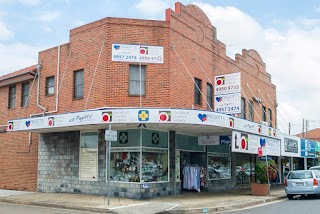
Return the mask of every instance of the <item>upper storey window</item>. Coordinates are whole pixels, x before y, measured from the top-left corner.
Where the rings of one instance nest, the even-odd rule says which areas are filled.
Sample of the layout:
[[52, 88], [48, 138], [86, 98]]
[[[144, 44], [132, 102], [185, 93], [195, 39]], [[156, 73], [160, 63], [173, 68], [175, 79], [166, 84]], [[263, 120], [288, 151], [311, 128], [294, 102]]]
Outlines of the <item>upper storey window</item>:
[[54, 76], [50, 76], [52, 77], [47, 77], [46, 80], [46, 95], [53, 95], [54, 93]]
[[9, 93], [8, 108], [10, 109], [14, 109], [16, 106], [16, 85], [13, 85], [9, 86]]
[[84, 80], [84, 72], [83, 70], [79, 70], [74, 72], [74, 98], [83, 98], [83, 94]]
[[[130, 80], [129, 85], [129, 95], [145, 95], [145, 86], [146, 66], [144, 65], [138, 66], [140, 65], [130, 65], [129, 68], [129, 72], [130, 72], [129, 76]], [[140, 91], [140, 83], [141, 85], [141, 94]], [[140, 72], [140, 66], [141, 68], [141, 75]], [[141, 77], [141, 82], [140, 79], [140, 75]]]

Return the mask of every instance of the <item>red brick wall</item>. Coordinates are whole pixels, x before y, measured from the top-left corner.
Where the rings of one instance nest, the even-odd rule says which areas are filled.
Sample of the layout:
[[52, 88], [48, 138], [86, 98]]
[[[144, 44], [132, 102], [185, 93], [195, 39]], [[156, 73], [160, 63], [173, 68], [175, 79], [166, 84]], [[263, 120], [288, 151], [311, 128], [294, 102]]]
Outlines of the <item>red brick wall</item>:
[[[37, 173], [38, 141], [37, 134], [33, 134], [29, 145], [29, 133], [20, 133], [16, 132], [12, 133], [6, 132], [8, 133], [0, 133], [0, 188], [5, 189], [24, 190], [35, 191], [37, 183]], [[0, 125], [6, 125], [9, 119], [30, 117], [31, 113], [39, 112], [41, 110], [36, 107], [36, 85], [33, 86], [29, 106], [25, 108], [21, 107], [21, 83], [16, 83], [16, 108], [8, 111], [8, 101], [9, 87], [0, 87], [0, 107], [1, 111], [0, 116]], [[34, 80], [29, 81], [30, 88]]]
[[[243, 50], [242, 54], [237, 54], [235, 61], [226, 55], [226, 46], [216, 38], [216, 30], [201, 9], [193, 5], [189, 5], [185, 6], [180, 3], [176, 3], [174, 11], [169, 8], [166, 12], [166, 20], [170, 22], [171, 32], [171, 48], [170, 52], [171, 56], [170, 66], [172, 75], [171, 88], [172, 107], [206, 109], [206, 102], [202, 96], [202, 106], [194, 106], [194, 77], [198, 78], [202, 80], [202, 91], [205, 98], [206, 96], [206, 83], [214, 83], [214, 76], [218, 75], [241, 72], [241, 77], [242, 97], [246, 98], [253, 102], [253, 96], [257, 96], [262, 100], [262, 104], [266, 109], [270, 108], [275, 115], [276, 111], [275, 107], [276, 93], [276, 88], [271, 82], [271, 76], [267, 73], [265, 64], [258, 53], [254, 50]], [[256, 101], [253, 106], [255, 111], [254, 116], [254, 121], [257, 122], [261, 121], [261, 116], [262, 112], [261, 107]], [[273, 114], [272, 119], [274, 125], [276, 120]], [[248, 116], [248, 105], [246, 111]]]

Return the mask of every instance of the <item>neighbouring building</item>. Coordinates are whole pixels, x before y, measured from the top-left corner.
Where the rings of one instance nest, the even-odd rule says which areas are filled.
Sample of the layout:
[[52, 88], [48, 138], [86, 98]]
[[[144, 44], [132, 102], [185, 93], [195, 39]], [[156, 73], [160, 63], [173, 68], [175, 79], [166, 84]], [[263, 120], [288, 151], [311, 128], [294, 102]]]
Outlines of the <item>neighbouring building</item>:
[[[69, 42], [40, 52], [37, 65], [0, 77], [0, 119], [4, 132], [0, 134], [0, 188], [32, 191], [101, 194], [107, 194], [107, 170], [110, 158], [111, 195], [138, 199], [178, 194], [189, 189], [209, 191], [225, 190], [245, 186], [254, 180], [254, 165], [257, 160], [257, 149], [267, 144], [269, 155], [276, 159], [280, 156], [280, 135], [276, 122], [276, 89], [261, 57], [255, 50], [244, 50], [233, 59], [226, 55], [226, 45], [217, 38], [217, 30], [198, 6], [175, 3], [175, 10], [167, 9], [165, 21], [144, 20], [121, 18], [106, 18], [70, 30]], [[108, 144], [105, 139], [105, 129], [117, 130], [116, 140], [111, 144], [111, 157], [107, 155]], [[194, 171], [201, 182], [187, 187], [187, 175]], [[226, 99], [231, 102], [221, 105]]]

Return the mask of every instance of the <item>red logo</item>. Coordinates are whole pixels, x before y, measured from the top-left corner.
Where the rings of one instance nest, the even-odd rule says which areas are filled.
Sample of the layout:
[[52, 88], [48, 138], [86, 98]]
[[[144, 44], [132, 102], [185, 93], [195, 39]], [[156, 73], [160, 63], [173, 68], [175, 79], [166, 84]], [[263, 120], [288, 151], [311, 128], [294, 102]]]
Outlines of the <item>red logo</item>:
[[171, 121], [171, 112], [169, 111], [159, 111], [159, 121], [163, 122], [170, 121]]
[[229, 120], [229, 125], [232, 129], [234, 126], [234, 120], [235, 119], [231, 118]]
[[224, 85], [225, 83], [225, 77], [224, 76], [216, 78], [216, 85], [221, 86], [219, 85]]
[[102, 122], [112, 122], [112, 112], [102, 112]]
[[48, 120], [48, 126], [50, 127], [54, 126], [54, 117], [49, 117]]
[[13, 130], [13, 122], [9, 122], [8, 125], [8, 130]]

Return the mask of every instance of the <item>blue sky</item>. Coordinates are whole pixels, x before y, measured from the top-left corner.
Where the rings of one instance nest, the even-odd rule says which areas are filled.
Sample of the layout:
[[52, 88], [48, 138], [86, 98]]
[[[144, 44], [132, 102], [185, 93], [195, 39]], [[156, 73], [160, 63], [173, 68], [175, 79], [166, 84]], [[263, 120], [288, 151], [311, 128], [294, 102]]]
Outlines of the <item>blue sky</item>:
[[[227, 54], [234, 59], [234, 53], [241, 53], [241, 49], [254, 49], [259, 52], [267, 66], [267, 72], [271, 74], [273, 83], [277, 86], [277, 97], [279, 105], [278, 111], [279, 127], [287, 132], [288, 122], [293, 123], [293, 131], [297, 133], [302, 131], [302, 118], [310, 120], [310, 128], [318, 127], [320, 119], [318, 115], [320, 104], [319, 96], [320, 88], [318, 81], [320, 77], [320, 58], [318, 52], [320, 48], [320, 1], [316, 0], [303, 1], [299, 0], [262, 0], [258, 1], [250, 0], [200, 0], [196, 1], [182, 0], [183, 4], [195, 4], [203, 10], [216, 28], [218, 32], [218, 39], [228, 46]], [[90, 1], [70, 0], [0, 0], [0, 75], [8, 73], [37, 63], [37, 55], [39, 51], [68, 42], [69, 36], [69, 30], [87, 23], [106, 17], [120, 17], [164, 20], [165, 8], [174, 8], [174, 0], [94, 0]]]

